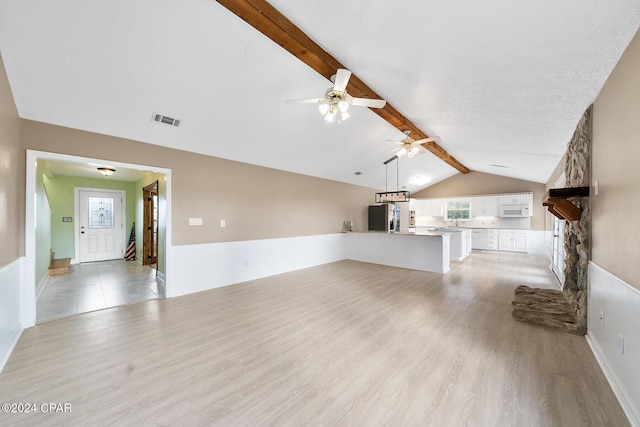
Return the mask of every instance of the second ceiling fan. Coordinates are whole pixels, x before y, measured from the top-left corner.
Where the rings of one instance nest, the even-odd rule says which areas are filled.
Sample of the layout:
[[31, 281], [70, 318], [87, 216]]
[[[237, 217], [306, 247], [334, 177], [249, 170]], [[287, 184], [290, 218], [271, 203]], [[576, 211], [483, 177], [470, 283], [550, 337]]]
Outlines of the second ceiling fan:
[[438, 137], [431, 137], [418, 140], [415, 140], [409, 136], [410, 130], [404, 131], [406, 137], [401, 141], [390, 141], [400, 145], [401, 145], [400, 149], [396, 152], [396, 156], [400, 157], [406, 154], [408, 158], [412, 157], [416, 154], [421, 154], [425, 152], [421, 144], [435, 141]]
[[352, 73], [348, 70], [344, 69], [338, 69], [334, 81], [334, 85], [326, 91], [323, 98], [299, 99], [287, 100], [286, 103], [291, 104], [297, 104], [316, 103], [320, 112], [328, 123], [336, 121], [340, 123], [350, 117], [348, 110], [351, 105], [373, 108], [383, 108], [387, 101], [379, 99], [355, 98], [350, 95], [346, 92], [346, 87], [350, 78]]

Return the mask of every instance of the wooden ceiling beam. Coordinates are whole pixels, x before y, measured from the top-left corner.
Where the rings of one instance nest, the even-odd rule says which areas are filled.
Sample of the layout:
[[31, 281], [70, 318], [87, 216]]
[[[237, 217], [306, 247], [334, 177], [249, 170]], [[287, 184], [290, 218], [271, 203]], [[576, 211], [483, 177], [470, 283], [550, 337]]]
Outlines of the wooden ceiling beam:
[[[349, 69], [323, 49], [294, 24], [267, 2], [263, 0], [216, 0], [222, 5], [273, 41], [298, 58], [321, 75], [328, 79], [340, 68]], [[371, 108], [372, 111], [402, 132], [411, 130], [411, 137], [417, 140], [430, 137], [405, 117], [387, 102], [384, 108]], [[427, 150], [457, 170], [462, 173], [468, 173], [469, 169], [459, 162], [443, 148], [435, 142], [420, 144]], [[352, 96], [362, 98], [384, 98], [377, 94], [356, 76], [352, 74], [346, 90]]]

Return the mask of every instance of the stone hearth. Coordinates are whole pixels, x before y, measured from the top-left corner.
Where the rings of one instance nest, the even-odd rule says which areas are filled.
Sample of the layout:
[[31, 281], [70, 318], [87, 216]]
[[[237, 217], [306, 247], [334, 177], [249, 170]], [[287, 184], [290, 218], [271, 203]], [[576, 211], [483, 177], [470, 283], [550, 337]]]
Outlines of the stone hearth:
[[535, 324], [553, 329], [557, 329], [580, 335], [586, 334], [586, 328], [577, 321], [576, 313], [574, 307], [569, 302], [562, 291], [549, 289], [536, 288], [532, 288], [522, 285], [516, 288], [515, 293], [513, 315], [516, 320]]

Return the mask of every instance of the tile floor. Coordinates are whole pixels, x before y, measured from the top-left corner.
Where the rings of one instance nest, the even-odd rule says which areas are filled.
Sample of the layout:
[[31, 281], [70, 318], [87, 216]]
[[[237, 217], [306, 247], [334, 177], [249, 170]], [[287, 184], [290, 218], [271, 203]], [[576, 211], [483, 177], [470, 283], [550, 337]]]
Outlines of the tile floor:
[[164, 290], [163, 283], [156, 280], [156, 270], [148, 266], [142, 266], [136, 262], [119, 260], [112, 260], [72, 265], [70, 274], [50, 276], [37, 302], [37, 322], [63, 317], [86, 312], [158, 298], [164, 298]]

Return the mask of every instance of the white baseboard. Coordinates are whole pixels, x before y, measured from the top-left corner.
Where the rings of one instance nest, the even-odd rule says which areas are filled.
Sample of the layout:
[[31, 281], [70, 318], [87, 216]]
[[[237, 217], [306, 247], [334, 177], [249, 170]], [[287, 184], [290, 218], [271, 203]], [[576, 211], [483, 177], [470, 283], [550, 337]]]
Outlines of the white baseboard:
[[23, 330], [24, 329], [14, 330], [13, 335], [8, 337], [7, 344], [3, 343], [4, 350], [2, 353], [0, 360], [0, 373], [3, 370], [13, 350], [17, 344]]
[[157, 280], [162, 282], [162, 283], [166, 284], [166, 277], [164, 273], [157, 270], [156, 273], [156, 278]]
[[588, 332], [586, 336], [586, 339], [594, 355], [622, 408], [632, 427], [640, 427], [640, 415], [618, 376], [617, 375], [610, 365], [605, 354], [593, 336]]

